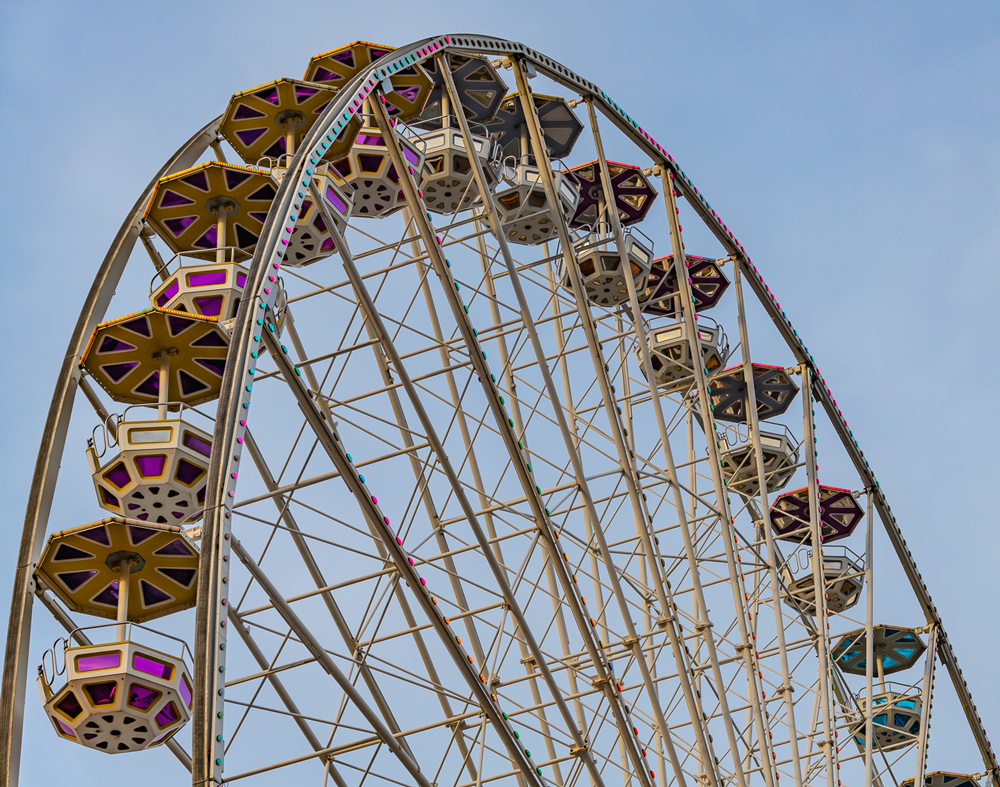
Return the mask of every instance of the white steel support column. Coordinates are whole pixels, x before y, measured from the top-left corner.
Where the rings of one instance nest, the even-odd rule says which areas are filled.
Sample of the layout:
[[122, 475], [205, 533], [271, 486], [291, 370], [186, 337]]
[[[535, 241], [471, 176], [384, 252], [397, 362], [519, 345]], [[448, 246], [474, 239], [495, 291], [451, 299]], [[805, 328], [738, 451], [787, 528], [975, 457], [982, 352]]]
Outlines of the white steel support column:
[[[672, 172], [661, 166], [661, 182], [670, 230], [674, 268], [679, 290], [679, 298], [688, 337], [689, 347], [711, 471], [716, 496], [721, 534], [733, 595], [735, 618], [741, 638], [740, 646], [745, 668], [755, 687], [748, 700], [758, 718], [758, 727], [767, 726], [763, 718], [760, 689], [756, 678], [758, 671], [754, 661], [756, 653], [747, 625], [745, 600], [741, 591], [740, 574], [735, 557], [733, 520], [729, 504], [728, 492], [723, 481], [719, 451], [720, 446], [708, 391], [707, 372], [702, 363], [702, 353], [691, 287], [687, 271], [685, 248], [682, 238]], [[769, 769], [774, 769], [774, 760], [767, 748], [768, 735], [761, 736], [762, 758], [767, 760]], [[732, 741], [733, 754], [737, 755], [737, 745]]]
[[836, 756], [837, 750], [833, 725], [833, 712], [830, 687], [830, 659], [828, 651], [829, 625], [827, 619], [826, 586], [824, 573], [816, 453], [816, 444], [812, 390], [812, 370], [803, 365], [801, 392], [803, 403], [803, 431], [805, 447], [812, 549], [810, 559], [814, 584], [814, 605], [817, 631], [816, 644], [818, 663], [818, 676], [823, 737], [820, 744], [824, 751], [828, 787], [835, 787], [837, 780]]
[[874, 667], [874, 614], [873, 577], [874, 527], [872, 493], [870, 489], [866, 491], [866, 600], [866, 622], [865, 626], [866, 648], [866, 698], [864, 718], [865, 722], [865, 741], [864, 756], [866, 777], [864, 787], [871, 787], [873, 776], [873, 763], [872, 759], [873, 747], [873, 719], [874, 711], [872, 706]]
[[914, 785], [923, 785], [926, 771], [926, 760], [929, 732], [929, 722], [933, 697], [933, 686], [936, 660], [937, 638], [937, 628], [934, 624], [930, 624], [930, 628], [925, 658], [926, 659], [922, 690], [921, 714], [918, 743], [916, 769]]
[[[767, 482], [762, 452], [758, 449], [755, 453], [756, 470], [760, 485], [760, 519], [767, 550], [767, 568], [772, 592], [771, 599], [774, 613], [782, 679], [782, 685], [778, 692], [783, 697], [789, 731], [793, 770], [796, 784], [801, 784], [803, 779], [794, 710], [793, 688], [788, 659], [778, 573], [779, 555], [772, 530]], [[746, 414], [751, 437], [759, 447], [759, 424], [756, 403], [756, 395], [749, 336], [739, 266], [733, 265], [740, 343], [743, 359], [743, 372], [747, 393]]]
[[[595, 112], [591, 100], [586, 102], [597, 154], [603, 189], [606, 195], [608, 219], [619, 255], [621, 267], [629, 294], [629, 302], [634, 318], [633, 326], [637, 337], [653, 410], [667, 465], [673, 472], [671, 483], [675, 492], [675, 502], [679, 519], [684, 522], [685, 514], [660, 396], [657, 389], [648, 349], [646, 329], [633, 279], [630, 274], [631, 263], [627, 256], [622, 226], [614, 200], [613, 187]], [[711, 783], [717, 783], [719, 779], [699, 694], [696, 704], [694, 690], [685, 669], [689, 664], [678, 660], [678, 670], [701, 755], [705, 775]], [[663, 574], [658, 550], [645, 525], [652, 520], [647, 515], [642, 523], [636, 522], [637, 530], [643, 542], [647, 559], [646, 563], [653, 577], [653, 586], [664, 595], [669, 592], [669, 583]], [[719, 696], [725, 709], [725, 688], [719, 667], [714, 638], [709, 624], [702, 631], [719, 690]], [[774, 783], [769, 760], [764, 770], [765, 780], [770, 785]], [[696, 563], [691, 563], [692, 582], [701, 582]], [[696, 591], [695, 596], [701, 611], [707, 611], [703, 596]], [[578, 298], [585, 296], [581, 282], [577, 281], [574, 286]], [[762, 747], [766, 746], [763, 725], [757, 727]], [[633, 463], [632, 468], [637, 486], [639, 479]], [[695, 618], [707, 623], [708, 618], [698, 614]], [[614, 414], [609, 407], [608, 418], [613, 421]], [[750, 671], [747, 677], [753, 682], [755, 673]], [[670, 635], [675, 638], [676, 631], [671, 626]], [[732, 731], [731, 719], [727, 719], [727, 727]], [[673, 609], [672, 598], [666, 609]], [[759, 709], [755, 715], [760, 718]], [[598, 369], [598, 379], [602, 372]], [[734, 749], [734, 762], [737, 755]]]

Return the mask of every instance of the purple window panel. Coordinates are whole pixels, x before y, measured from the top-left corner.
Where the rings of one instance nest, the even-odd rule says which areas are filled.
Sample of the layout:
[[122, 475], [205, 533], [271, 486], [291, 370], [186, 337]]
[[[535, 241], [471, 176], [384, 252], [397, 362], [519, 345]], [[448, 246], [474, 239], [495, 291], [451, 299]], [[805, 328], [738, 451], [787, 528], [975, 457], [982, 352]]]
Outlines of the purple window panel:
[[326, 196], [328, 200], [340, 213], [345, 214], [347, 213], [347, 204], [343, 201], [332, 187], [327, 186]]
[[109, 470], [104, 473], [104, 479], [118, 488], [121, 489], [127, 486], [131, 481], [131, 477], [123, 462], [119, 462]]
[[225, 172], [225, 178], [228, 190], [233, 190], [252, 176], [249, 172], [237, 171], [226, 169]]
[[245, 146], [249, 147], [261, 137], [268, 130], [265, 128], [255, 128], [253, 129], [245, 129], [235, 131], [235, 135]]
[[405, 100], [411, 102], [415, 101], [419, 94], [420, 89], [419, 86], [407, 86], [409, 87], [404, 87], [394, 90], [394, 92]]
[[182, 444], [187, 447], [207, 457], [211, 456], [211, 444], [194, 434], [185, 430], [182, 435]]
[[100, 490], [104, 505], [120, 509], [120, 501], [107, 490], [101, 487]]
[[207, 174], [204, 170], [201, 171], [182, 178], [182, 182], [186, 183], [194, 187], [203, 191], [208, 191], [209, 189]]
[[174, 668], [172, 664], [166, 663], [152, 657], [137, 653], [133, 657], [133, 666], [136, 670], [152, 676], [166, 680], [170, 680], [173, 676]]
[[223, 296], [212, 296], [195, 298], [195, 305], [198, 312], [203, 315], [216, 317], [221, 313], [223, 304]]
[[116, 651], [84, 656], [80, 656], [76, 658], [76, 668], [78, 672], [86, 672], [98, 670], [117, 668], [121, 666], [121, 652]]
[[264, 113], [246, 105], [241, 103], [234, 114], [234, 119], [240, 120], [249, 119], [260, 117], [265, 117]]
[[278, 106], [279, 100], [277, 89], [272, 87], [255, 93], [255, 96]]
[[94, 576], [99, 572], [96, 570], [80, 570], [82, 571], [64, 572], [57, 574], [58, 579], [65, 585], [70, 592], [75, 592]]
[[143, 579], [139, 582], [143, 605], [149, 607], [164, 603], [173, 599], [173, 597], [159, 588]]
[[275, 187], [268, 183], [262, 186], [247, 198], [250, 201], [272, 201], [276, 193]]
[[118, 580], [114, 580], [99, 593], [92, 598], [92, 602], [106, 606], [117, 607], [118, 601]]
[[227, 279], [227, 273], [225, 269], [221, 270], [206, 271], [197, 273], [192, 273], [187, 275], [187, 284], [191, 287], [198, 287], [221, 284], [225, 284]]
[[141, 710], [148, 710], [151, 706], [157, 702], [162, 695], [160, 691], [139, 684], [133, 683], [129, 689], [128, 699], [127, 704], [131, 707]]
[[110, 545], [110, 540], [106, 528], [102, 525], [78, 533], [78, 535], [96, 543], [101, 544], [106, 546]]
[[192, 550], [180, 539], [176, 539], [165, 546], [155, 551], [154, 555], [175, 556], [179, 556], [188, 557], [194, 554]]
[[84, 687], [85, 691], [90, 698], [92, 704], [96, 706], [106, 705], [110, 705], [114, 703], [116, 698], [118, 685], [113, 681], [109, 681], [95, 684], [89, 684]]
[[214, 249], [217, 245], [217, 225], [212, 225], [203, 235], [192, 243], [192, 245], [199, 248]]
[[76, 739], [76, 735], [72, 729], [67, 725], [59, 719], [55, 719], [56, 723], [63, 733], [72, 737]]
[[179, 282], [175, 278], [162, 293], [156, 299], [157, 306], [162, 308], [179, 292]]
[[158, 535], [161, 531], [140, 526], [128, 525], [129, 539], [132, 545], [137, 546], [152, 537]]
[[334, 162], [334, 168], [344, 177], [351, 175], [351, 167], [349, 158], [345, 158], [338, 161]]
[[178, 237], [186, 231], [196, 220], [197, 216], [189, 216], [184, 217], [164, 219], [163, 223], [174, 236]]
[[358, 159], [362, 171], [368, 173], [374, 173], [378, 172], [384, 161], [384, 157], [380, 155], [366, 154], [359, 154]]
[[160, 201], [160, 207], [175, 207], [194, 203], [194, 200], [188, 198], [171, 190], [166, 189]]
[[201, 358], [194, 358], [196, 363], [220, 377], [224, 374], [226, 362], [225, 359]]
[[286, 144], [285, 137], [281, 136], [264, 151], [264, 156], [279, 157], [286, 151]]
[[55, 561], [63, 561], [90, 558], [94, 557], [94, 555], [85, 551], [72, 546], [68, 544], [60, 544], [53, 559]]
[[190, 709], [192, 702], [192, 693], [187, 681], [186, 677], [182, 675], [180, 679], [178, 690], [186, 706]]
[[159, 390], [159, 372], [153, 372], [144, 380], [134, 388], [134, 392], [153, 398], [158, 398]]
[[114, 352], [118, 352], [137, 349], [133, 345], [111, 336], [105, 336], [102, 341], [98, 351], [99, 354]]
[[140, 317], [120, 324], [120, 327], [127, 330], [148, 338], [151, 336], [151, 330], [148, 322], [145, 317]]
[[218, 330], [213, 328], [196, 340], [191, 343], [193, 347], [228, 347], [228, 339]]
[[140, 365], [138, 361], [131, 361], [115, 364], [107, 364], [100, 367], [104, 373], [112, 382], [116, 383], [120, 381], [135, 368]]
[[195, 568], [171, 568], [165, 567], [156, 569], [158, 572], [173, 581], [185, 588], [189, 588], [194, 580], [197, 572]]
[[176, 336], [187, 330], [192, 326], [196, 324], [195, 320], [176, 315], [168, 314], [167, 317], [168, 326], [171, 336]]
[[166, 455], [146, 455], [144, 456], [137, 456], [135, 460], [140, 475], [144, 478], [158, 478], [163, 475], [166, 459]]
[[72, 719], [74, 719], [81, 714], [83, 710], [81, 705], [74, 694], [70, 691], [55, 707], [63, 712]]
[[182, 397], [188, 397], [210, 388], [207, 384], [192, 376], [182, 369], [178, 374], [178, 378], [180, 383], [181, 393]]
[[167, 726], [179, 720], [180, 716], [173, 702], [169, 702], [155, 717], [155, 721], [160, 728]]
[[[242, 273], [237, 273], [237, 288], [244, 288], [246, 281], [246, 275]], [[264, 214], [264, 215], [266, 219], [266, 214]], [[263, 219], [260, 220], [263, 221]]]

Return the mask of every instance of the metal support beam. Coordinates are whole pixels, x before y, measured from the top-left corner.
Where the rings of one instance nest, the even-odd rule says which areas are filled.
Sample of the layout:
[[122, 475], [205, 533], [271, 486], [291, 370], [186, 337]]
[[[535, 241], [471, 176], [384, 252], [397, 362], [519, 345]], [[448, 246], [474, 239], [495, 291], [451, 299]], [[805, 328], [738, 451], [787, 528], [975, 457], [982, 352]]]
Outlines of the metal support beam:
[[821, 746], [824, 752], [828, 787], [835, 787], [837, 780], [837, 750], [833, 730], [833, 713], [830, 688], [830, 656], [828, 650], [829, 630], [827, 620], [826, 586], [823, 562], [821, 520], [820, 516], [813, 404], [811, 370], [803, 366], [801, 392], [803, 403], [803, 431], [805, 444], [809, 507], [811, 546], [810, 563], [813, 577], [815, 614], [817, 631], [816, 645], [818, 664], [818, 685], [823, 735]]
[[432, 787], [416, 762], [406, 753], [401, 744], [384, 724], [378, 713], [369, 706], [348, 677], [337, 665], [318, 640], [280, 593], [263, 570], [256, 563], [235, 537], [230, 537], [231, 548], [254, 579], [265, 592], [278, 613], [324, 670], [331, 676], [370, 725], [375, 733], [387, 748], [399, 761], [420, 787]]
[[[754, 457], [760, 488], [760, 520], [767, 549], [767, 569], [771, 587], [771, 600], [775, 621], [775, 627], [783, 685], [783, 700], [788, 724], [794, 777], [797, 784], [801, 784], [803, 779], [794, 710], [793, 685], [788, 661], [783, 614], [781, 607], [780, 586], [777, 568], [780, 560], [772, 529], [767, 480], [762, 450], [755, 450]], [[747, 326], [741, 275], [738, 266], [734, 266], [734, 283], [736, 296], [740, 344], [743, 360], [743, 371], [747, 400], [746, 404], [747, 422], [751, 437], [759, 443], [760, 430], [756, 402], [756, 395], [749, 332]]]
[[[541, 787], [541, 783], [532, 765], [521, 748], [485, 684], [485, 678], [472, 670], [464, 651], [453, 636], [416, 570], [410, 563], [407, 554], [363, 481], [353, 467], [334, 427], [318, 408], [312, 395], [307, 391], [290, 360], [272, 334], [264, 333], [267, 345], [306, 419], [325, 451], [341, 474], [345, 484], [359, 504], [366, 519], [381, 540], [389, 557], [434, 628], [447, 652], [467, 682], [472, 693], [529, 785]], [[349, 251], [332, 222], [333, 236], [344, 261], [349, 258]], [[395, 742], [390, 748], [401, 761], [412, 763]], [[418, 780], [423, 787], [430, 787], [422, 776]], [[323, 201], [317, 198], [317, 205]]]
[[[296, 704], [280, 679], [275, 673], [270, 671], [272, 666], [253, 638], [248, 628], [244, 623], [240, 615], [235, 610], [231, 608], [228, 618], [249, 651], [262, 670], [267, 670], [266, 679], [287, 709], [290, 715], [302, 732], [309, 744], [316, 752], [320, 752], [324, 748], [308, 723], [303, 717]], [[347, 787], [347, 784], [330, 758], [317, 754], [320, 760], [324, 762], [324, 767], [330, 771], [338, 787]]]
[[[317, 588], [326, 588], [328, 583], [290, 509], [290, 501], [282, 495], [274, 495], [272, 499], [287, 530]], [[400, 729], [392, 711], [382, 692], [377, 679], [362, 659], [358, 661], [359, 672], [389, 730], [395, 735]], [[322, 592], [321, 597], [328, 610], [352, 657], [357, 659], [359, 649], [358, 644], [332, 592]], [[245, 444], [266, 488], [272, 493], [276, 490], [277, 484], [251, 431], [247, 429]], [[405, 739], [400, 742], [408, 756], [415, 759], [414, 755]]]
[[937, 627], [932, 624], [929, 632], [925, 660], [925, 669], [922, 690], [921, 714], [918, 743], [916, 769], [914, 785], [923, 785], [926, 771], [926, 758], [929, 734], [929, 726], [933, 696], [933, 686], [936, 660], [937, 656]]

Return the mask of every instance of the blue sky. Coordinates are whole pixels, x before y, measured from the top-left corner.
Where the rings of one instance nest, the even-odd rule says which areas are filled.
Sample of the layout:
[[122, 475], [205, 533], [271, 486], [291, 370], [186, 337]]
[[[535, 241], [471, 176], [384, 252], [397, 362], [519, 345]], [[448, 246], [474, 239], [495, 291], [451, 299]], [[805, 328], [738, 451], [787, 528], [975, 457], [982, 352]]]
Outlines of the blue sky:
[[197, 128], [222, 111], [230, 94], [281, 76], [299, 77], [309, 56], [359, 38], [395, 46], [441, 32], [480, 32], [525, 42], [601, 85], [668, 148], [742, 241], [815, 355], [887, 493], [944, 620], [987, 727], [1000, 728], [1000, 685], [995, 678], [998, 535], [991, 495], [997, 486], [996, 370], [994, 340], [1000, 237], [1000, 4], [984, 2], [806, 3], [664, 2], [342, 3], [39, 2], [0, 5], [0, 138], [5, 153], [0, 197], [7, 324], [7, 383], [0, 392], [7, 421], [2, 458], [0, 604], [5, 610], [31, 471], [58, 367], [83, 296], [123, 216], [162, 161]]

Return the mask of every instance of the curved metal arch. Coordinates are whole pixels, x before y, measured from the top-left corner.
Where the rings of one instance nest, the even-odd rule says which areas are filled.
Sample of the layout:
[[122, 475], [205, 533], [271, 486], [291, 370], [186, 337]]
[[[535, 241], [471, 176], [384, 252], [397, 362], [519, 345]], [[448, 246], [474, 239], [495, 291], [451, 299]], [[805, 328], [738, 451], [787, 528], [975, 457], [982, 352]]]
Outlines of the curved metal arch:
[[103, 317], [140, 232], [141, 217], [158, 179], [164, 175], [192, 166], [213, 142], [219, 118], [215, 118], [189, 139], [168, 159], [146, 187], [127, 215], [96, 274], [73, 331], [57, 379], [35, 465], [19, 550], [9, 617], [1, 692], [6, 699], [0, 706], [0, 785], [17, 785], [19, 767], [23, 703], [26, 683], [34, 585], [31, 571], [43, 545], [49, 513], [80, 373], [78, 363], [83, 347], [94, 327]]

